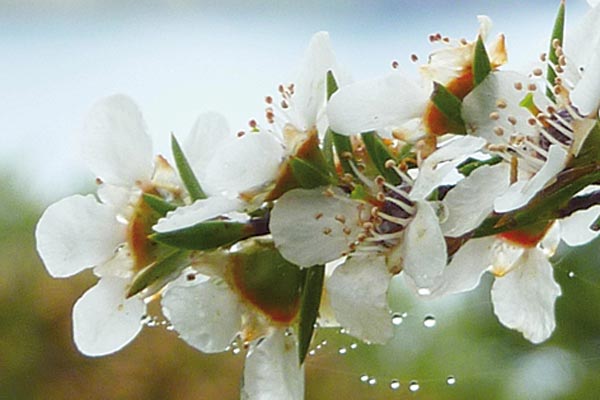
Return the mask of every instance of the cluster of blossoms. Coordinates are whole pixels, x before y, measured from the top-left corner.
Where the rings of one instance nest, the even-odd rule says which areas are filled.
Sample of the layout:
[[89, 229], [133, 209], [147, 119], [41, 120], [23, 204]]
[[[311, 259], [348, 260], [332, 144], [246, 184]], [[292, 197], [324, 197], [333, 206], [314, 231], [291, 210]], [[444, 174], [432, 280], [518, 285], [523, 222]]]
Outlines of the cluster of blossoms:
[[94, 357], [120, 350], [141, 331], [149, 302], [160, 301], [163, 314], [184, 341], [205, 353], [222, 352], [237, 341], [247, 349], [241, 397], [245, 399], [302, 399], [304, 391], [303, 365], [316, 325], [342, 327], [350, 334], [368, 343], [385, 343], [394, 335], [387, 295], [390, 282], [400, 275], [418, 298], [429, 299], [474, 289], [486, 270], [496, 277], [490, 294], [498, 321], [537, 344], [549, 338], [555, 328], [554, 303], [561, 293], [549, 261], [561, 240], [572, 247], [589, 242], [600, 230], [600, 129], [598, 122], [600, 99], [600, 6], [593, 4], [581, 23], [563, 34], [565, 3], [561, 3], [548, 51], [539, 58], [540, 67], [526, 74], [503, 69], [508, 56], [503, 35], [488, 40], [491, 21], [482, 16], [476, 40], [452, 40], [433, 34], [429, 40], [440, 46], [420, 69], [422, 79], [416, 83], [397, 69], [376, 80], [352, 82], [337, 65], [326, 33], [317, 33], [312, 39], [294, 84], [279, 86], [280, 100], [267, 96], [266, 123], [251, 122], [249, 132], [233, 133], [219, 114], [201, 114], [182, 146], [172, 137], [174, 168], [161, 156], [154, 158], [142, 115], [132, 100], [119, 94], [100, 101], [91, 111], [84, 128], [82, 154], [97, 177], [98, 195], [74, 195], [49, 206], [36, 227], [37, 248], [50, 275], [65, 278], [90, 267], [100, 280], [76, 302], [73, 311], [74, 341], [81, 352]]

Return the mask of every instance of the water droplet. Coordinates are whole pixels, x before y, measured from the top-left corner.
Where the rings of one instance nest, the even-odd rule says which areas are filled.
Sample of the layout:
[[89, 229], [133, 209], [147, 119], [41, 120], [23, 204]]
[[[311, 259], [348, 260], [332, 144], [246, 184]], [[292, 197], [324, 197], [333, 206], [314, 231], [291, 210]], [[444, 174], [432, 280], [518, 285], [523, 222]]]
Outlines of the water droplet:
[[390, 389], [393, 390], [397, 390], [399, 389], [401, 385], [399, 381], [396, 379], [395, 379], [390, 382]]
[[408, 314], [407, 312], [404, 312], [401, 314], [402, 318], [405, 318], [403, 319], [407, 318]]
[[358, 345], [357, 343], [351, 343], [350, 346], [350, 348], [354, 350], [355, 349], [359, 346]]
[[403, 321], [404, 318], [403, 318], [401, 314], [396, 313], [392, 315], [392, 324], [396, 326], [400, 325]]
[[365, 382], [365, 383], [369, 380], [369, 376], [365, 374], [363, 374], [362, 376], [361, 374], [360, 380], [361, 382]]
[[374, 386], [377, 382], [376, 378], [372, 377], [368, 380], [368, 384], [372, 386]]
[[235, 347], [232, 351], [232, 353], [235, 355], [239, 354], [241, 351], [241, 349], [236, 347], [236, 349]]
[[328, 344], [328, 341], [327, 340], [323, 340], [320, 344], [322, 345], [320, 346], [324, 346]]
[[408, 387], [411, 392], [417, 392], [420, 388], [420, 386], [418, 382], [414, 380], [410, 382]]
[[347, 352], [347, 348], [343, 347], [341, 348], [339, 348], [338, 353], [342, 355], [346, 354]]
[[451, 375], [447, 377], [446, 382], [449, 385], [454, 385], [456, 382], [456, 378], [452, 375]]
[[322, 345], [320, 344], [316, 346], [316, 350], [321, 350], [322, 349]]
[[346, 329], [342, 328], [339, 330], [340, 335], [341, 334], [345, 334], [347, 333]]
[[431, 290], [427, 288], [419, 288], [417, 291], [418, 294], [422, 296], [427, 296], [431, 295]]
[[311, 356], [314, 356], [316, 353], [314, 349], [312, 350], [310, 350], [308, 354]]
[[424, 319], [423, 323], [425, 327], [430, 328], [431, 328], [435, 326], [437, 322], [434, 316], [430, 315], [427, 315]]
[[574, 271], [569, 271], [568, 273], [568, 277], [570, 278], [574, 278], [575, 276], [575, 275]]

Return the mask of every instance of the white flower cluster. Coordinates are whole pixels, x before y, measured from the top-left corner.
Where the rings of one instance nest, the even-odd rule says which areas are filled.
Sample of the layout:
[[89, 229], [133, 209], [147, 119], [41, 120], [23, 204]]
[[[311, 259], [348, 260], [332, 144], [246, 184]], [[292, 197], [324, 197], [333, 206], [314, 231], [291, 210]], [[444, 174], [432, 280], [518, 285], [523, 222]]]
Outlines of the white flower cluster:
[[206, 353], [221, 352], [238, 342], [248, 349], [241, 396], [245, 399], [303, 399], [304, 391], [303, 363], [315, 326], [341, 326], [351, 335], [370, 343], [385, 343], [394, 335], [386, 291], [397, 275], [423, 300], [474, 289], [486, 271], [496, 277], [490, 294], [498, 321], [537, 344], [549, 338], [555, 328], [554, 303], [561, 294], [549, 260], [561, 240], [574, 247], [597, 237], [600, 206], [600, 128], [597, 123], [600, 100], [600, 6], [594, 4], [577, 27], [562, 34], [563, 2], [549, 52], [540, 58], [548, 73], [537, 67], [528, 75], [502, 68], [507, 58], [504, 37], [488, 40], [491, 21], [482, 16], [476, 41], [453, 40], [432, 34], [430, 40], [440, 46], [420, 69], [422, 80], [415, 82], [396, 69], [380, 79], [352, 83], [336, 63], [326, 32], [313, 36], [294, 84], [279, 86], [280, 101], [268, 96], [265, 125], [252, 121], [248, 132], [233, 133], [219, 114], [201, 114], [182, 147], [173, 137], [174, 168], [161, 156], [154, 158], [142, 115], [132, 100], [120, 94], [102, 100], [91, 110], [83, 134], [82, 154], [97, 177], [98, 195], [73, 195], [48, 206], [36, 229], [37, 249], [52, 277], [68, 277], [90, 267], [100, 280], [79, 299], [73, 309], [74, 341], [82, 353], [92, 356], [108, 355], [122, 348], [141, 331], [149, 302], [160, 301], [164, 317], [188, 344]]

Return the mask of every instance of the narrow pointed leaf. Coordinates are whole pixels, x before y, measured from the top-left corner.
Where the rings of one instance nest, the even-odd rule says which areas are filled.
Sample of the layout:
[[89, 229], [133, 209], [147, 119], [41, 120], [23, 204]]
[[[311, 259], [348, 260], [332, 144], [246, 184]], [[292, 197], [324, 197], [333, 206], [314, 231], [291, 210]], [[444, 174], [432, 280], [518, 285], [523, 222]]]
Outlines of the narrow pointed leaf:
[[182, 249], [195, 250], [205, 250], [214, 249], [222, 246], [229, 245], [257, 234], [257, 228], [251, 223], [245, 223], [225, 221], [210, 221], [200, 223], [190, 227], [174, 231], [155, 233], [149, 236], [151, 240]]
[[475, 87], [482, 82], [488, 75], [492, 70], [489, 58], [482, 39], [479, 35], [476, 44], [473, 62], [473, 81]]
[[351, 143], [350, 137], [336, 133], [332, 131], [333, 141], [334, 146], [340, 162], [343, 172], [356, 176], [350, 164], [349, 159], [353, 158], [352, 144]]
[[333, 132], [328, 128], [324, 136], [323, 143], [323, 154], [327, 164], [332, 173], [335, 173], [336, 169], [335, 168], [335, 160], [334, 151], [333, 136]]
[[127, 298], [133, 296], [152, 285], [162, 282], [164, 284], [188, 265], [187, 260], [190, 253], [187, 251], [175, 250], [165, 257], [155, 262], [143, 269], [135, 276], [127, 294]]
[[382, 176], [386, 179], [386, 181], [394, 185], [397, 185], [401, 183], [401, 178], [391, 169], [385, 166], [386, 162], [391, 159], [395, 161], [395, 159], [381, 139], [375, 132], [367, 132], [360, 134], [365, 145], [367, 152], [373, 163]]
[[327, 72], [326, 84], [327, 86], [327, 100], [329, 100], [332, 95], [338, 90], [338, 85], [332, 71], [331, 70]]
[[314, 328], [318, 314], [323, 287], [325, 267], [321, 265], [305, 269], [305, 278], [300, 301], [300, 310], [298, 326], [299, 355], [300, 365], [304, 362], [310, 346], [314, 332]]
[[578, 167], [600, 162], [600, 123], [596, 122], [596, 123], [589, 133], [587, 135], [576, 158], [573, 159], [569, 166], [570, 167]]
[[143, 198], [146, 204], [151, 208], [162, 216], [165, 216], [167, 212], [175, 210], [177, 207], [158, 196], [146, 193], [144, 193]]
[[321, 186], [325, 186], [335, 182], [323, 171], [319, 169], [312, 164], [304, 160], [297, 158], [290, 158], [290, 166], [296, 180], [302, 188], [309, 189], [315, 188]]
[[459, 127], [462, 127], [462, 132], [453, 132], [456, 133], [464, 133], [464, 122], [461, 115], [462, 103], [460, 99], [453, 94], [444, 86], [434, 81], [434, 89], [431, 96], [431, 100], [444, 116], [448, 118], [448, 120]]
[[[554, 86], [555, 80], [557, 76], [555, 70], [549, 64], [558, 65], [558, 56], [552, 43], [557, 39], [562, 46], [564, 33], [565, 15], [565, 2], [561, 1], [555, 21], [550, 41], [550, 44], [548, 56], [549, 65], [547, 69], [547, 79], [551, 87]], [[551, 89], [547, 88], [546, 94], [549, 99], [554, 100], [554, 95]]]
[[457, 170], [464, 176], [468, 176], [476, 169], [485, 165], [489, 165], [491, 166], [500, 163], [503, 159], [499, 156], [495, 156], [491, 158], [486, 160], [480, 160], [469, 158], [457, 166]]
[[206, 198], [207, 197], [204, 192], [180, 146], [174, 135], [171, 135], [171, 145], [173, 154], [178, 171], [184, 185], [193, 201]]

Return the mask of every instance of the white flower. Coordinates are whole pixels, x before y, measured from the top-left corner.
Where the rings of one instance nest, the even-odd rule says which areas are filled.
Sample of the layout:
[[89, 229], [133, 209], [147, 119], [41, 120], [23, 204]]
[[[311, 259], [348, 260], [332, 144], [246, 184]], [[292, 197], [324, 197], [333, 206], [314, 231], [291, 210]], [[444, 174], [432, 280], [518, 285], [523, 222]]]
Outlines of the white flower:
[[[405, 141], [412, 141], [419, 138], [423, 132], [439, 135], [449, 132], [444, 122], [440, 122], [441, 114], [429, 100], [433, 81], [445, 85], [448, 90], [460, 98], [464, 97], [472, 87], [472, 65], [475, 46], [475, 42], [450, 43], [445, 47], [432, 53], [428, 63], [420, 68], [425, 83], [421, 85], [416, 84], [403, 73], [396, 70], [383, 77], [355, 83], [342, 88], [332, 96], [327, 112], [332, 130], [341, 134], [349, 135], [374, 130], [385, 136], [392, 136]], [[490, 51], [492, 65], [498, 66], [506, 62], [503, 37], [501, 35]], [[480, 35], [485, 39], [491, 24], [489, 18], [480, 16]], [[442, 41], [442, 37], [432, 36], [431, 41]]]
[[553, 269], [548, 259], [553, 255], [558, 243], [558, 228], [552, 227], [538, 244], [527, 247], [509, 240], [509, 236], [500, 235], [470, 240], [457, 252], [431, 292], [431, 296], [436, 297], [471, 290], [477, 286], [484, 272], [489, 271], [496, 277], [491, 292], [491, 296], [495, 314], [503, 325], [521, 332], [525, 338], [534, 343], [540, 343], [549, 338], [555, 327], [554, 305], [557, 297], [561, 295], [561, 290], [553, 277]]
[[270, 228], [276, 247], [287, 260], [302, 267], [308, 267], [333, 261], [347, 255], [347, 260], [337, 267], [327, 281], [327, 295], [337, 320], [349, 333], [369, 342], [383, 343], [392, 336], [392, 328], [385, 294], [391, 278], [400, 271], [421, 290], [427, 290], [446, 266], [446, 245], [436, 212], [436, 203], [426, 200], [429, 195], [467, 154], [474, 152], [486, 142], [482, 138], [462, 137], [447, 144], [424, 161], [415, 181], [391, 162], [387, 165], [396, 171], [403, 181], [400, 185], [395, 186], [380, 178], [371, 183], [366, 177], [361, 178], [369, 194], [363, 199], [353, 199], [340, 190], [331, 188], [297, 189], [285, 193], [276, 203], [271, 213]]
[[143, 193], [158, 195], [169, 200], [183, 196], [174, 172], [165, 160], [159, 157], [153, 167], [152, 145], [141, 114], [131, 99], [120, 94], [102, 100], [94, 106], [85, 124], [82, 154], [92, 170], [102, 182], [98, 190], [98, 200], [92, 195], [73, 195], [50, 205], [39, 220], [36, 230], [37, 249], [49, 273], [54, 277], [68, 277], [88, 268], [94, 268], [94, 273], [100, 277], [98, 284], [87, 291], [76, 303], [73, 310], [74, 340], [79, 350], [86, 355], [99, 356], [117, 351], [131, 341], [142, 328], [141, 319], [147, 309], [140, 295], [125, 299], [132, 277], [156, 258], [146, 237], [157, 218], [141, 197]]
[[[298, 297], [302, 274], [294, 265], [280, 263], [281, 258], [271, 245], [266, 248], [266, 257], [275, 255], [277, 260], [270, 259], [266, 262], [245, 260], [246, 249], [254, 251], [264, 245], [254, 239], [241, 243], [238, 249], [213, 255], [199, 254], [194, 262], [194, 269], [189, 269], [178, 279], [167, 286], [162, 297], [163, 312], [184, 341], [203, 352], [214, 353], [228, 350], [236, 338], [248, 348], [242, 388], [242, 398], [251, 400], [260, 399], [302, 399], [304, 391], [304, 371], [299, 362], [297, 338], [289, 327], [298, 312]], [[287, 286], [285, 296], [280, 298], [281, 288]]]

